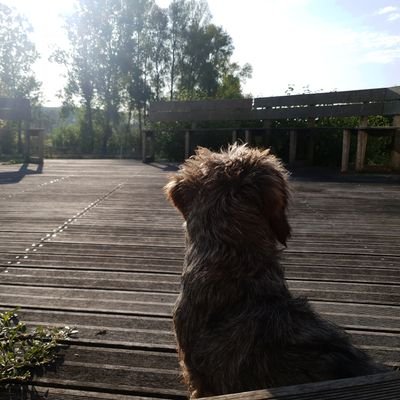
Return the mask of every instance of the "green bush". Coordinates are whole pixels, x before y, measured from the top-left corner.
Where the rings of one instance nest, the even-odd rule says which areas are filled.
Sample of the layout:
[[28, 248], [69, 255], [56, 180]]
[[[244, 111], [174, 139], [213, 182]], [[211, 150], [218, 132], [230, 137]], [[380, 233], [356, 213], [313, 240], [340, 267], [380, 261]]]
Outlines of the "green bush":
[[18, 316], [15, 310], [0, 313], [0, 385], [26, 381], [30, 379], [34, 368], [51, 364], [56, 360], [57, 354], [61, 341], [68, 339], [72, 334], [78, 332], [68, 327], [60, 328], [53, 328], [37, 327], [33, 330], [29, 331], [25, 324], [19, 321]]
[[77, 125], [68, 125], [64, 126], [61, 126], [54, 129], [51, 135], [51, 139], [52, 145], [54, 151], [63, 154], [72, 153], [77, 154], [81, 154], [80, 131], [80, 127]]

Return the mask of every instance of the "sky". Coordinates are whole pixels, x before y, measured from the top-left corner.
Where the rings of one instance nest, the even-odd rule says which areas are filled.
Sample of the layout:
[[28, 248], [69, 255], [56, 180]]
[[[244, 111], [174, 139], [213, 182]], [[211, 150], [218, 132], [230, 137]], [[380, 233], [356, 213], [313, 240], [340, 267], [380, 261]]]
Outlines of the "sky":
[[[233, 60], [241, 64], [250, 63], [253, 68], [253, 76], [244, 84], [244, 92], [255, 97], [283, 95], [290, 84], [295, 87], [295, 92], [301, 93], [307, 89], [314, 91], [350, 90], [400, 85], [400, 1], [387, 0], [207, 0], [215, 24], [222, 26], [232, 38], [234, 46]], [[35, 66], [37, 77], [41, 81], [46, 105], [57, 106], [61, 102], [56, 96], [65, 83], [63, 67], [48, 62], [48, 57], [55, 48], [66, 43], [62, 16], [72, 12], [74, 0], [0, 0], [0, 2], [15, 7], [29, 19], [34, 29], [32, 38], [42, 57]], [[160, 6], [167, 6], [171, 0], [156, 0]]]

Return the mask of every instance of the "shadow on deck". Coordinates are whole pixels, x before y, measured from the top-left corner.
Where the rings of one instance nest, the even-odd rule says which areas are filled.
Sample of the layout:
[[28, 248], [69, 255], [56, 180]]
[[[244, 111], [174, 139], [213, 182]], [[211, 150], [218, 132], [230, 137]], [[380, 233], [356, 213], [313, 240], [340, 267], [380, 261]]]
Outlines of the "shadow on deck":
[[15, 184], [21, 181], [26, 175], [35, 174], [41, 174], [43, 171], [43, 164], [39, 164], [35, 165], [36, 169], [30, 169], [28, 163], [24, 163], [24, 164], [16, 166], [9, 166], [10, 171], [6, 171], [2, 172], [1, 170], [2, 166], [0, 166], [0, 185], [7, 184]]
[[[20, 318], [29, 325], [74, 326], [80, 331], [64, 354], [64, 362], [57, 368], [35, 377], [33, 383], [38, 396], [56, 400], [164, 398], [168, 399], [185, 398], [186, 392], [180, 381], [172, 327], [171, 312], [178, 290], [184, 247], [181, 217], [165, 201], [162, 188], [173, 165], [148, 165], [128, 160], [48, 160], [42, 173], [23, 175], [25, 179], [15, 179], [0, 187], [0, 310], [20, 307]], [[292, 179], [294, 191], [291, 219], [294, 235], [283, 258], [289, 285], [295, 294], [308, 296], [317, 310], [330, 320], [344, 327], [353, 337], [353, 341], [367, 351], [376, 359], [398, 369], [400, 365], [400, 214], [400, 183], [381, 180], [359, 181], [309, 179], [294, 175]], [[0, 179], [10, 172], [10, 166], [0, 166]], [[19, 398], [37, 398], [28, 391]]]

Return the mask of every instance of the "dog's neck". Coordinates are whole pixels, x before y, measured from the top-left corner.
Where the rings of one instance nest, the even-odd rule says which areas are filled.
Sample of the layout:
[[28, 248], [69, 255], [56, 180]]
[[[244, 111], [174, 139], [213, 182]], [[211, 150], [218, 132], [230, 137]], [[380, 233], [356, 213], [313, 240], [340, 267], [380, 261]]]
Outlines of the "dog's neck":
[[190, 219], [186, 222], [186, 246], [185, 269], [212, 269], [216, 274], [218, 271], [226, 277], [227, 272], [234, 278], [253, 277], [269, 275], [269, 279], [280, 282], [284, 280], [284, 271], [279, 262], [279, 250], [275, 239], [269, 231], [267, 226], [260, 230], [260, 222], [257, 220], [257, 229], [251, 229], [251, 225], [246, 224], [246, 229], [240, 229], [231, 219], [227, 224], [225, 219], [202, 225], [200, 230], [198, 215], [193, 225]]

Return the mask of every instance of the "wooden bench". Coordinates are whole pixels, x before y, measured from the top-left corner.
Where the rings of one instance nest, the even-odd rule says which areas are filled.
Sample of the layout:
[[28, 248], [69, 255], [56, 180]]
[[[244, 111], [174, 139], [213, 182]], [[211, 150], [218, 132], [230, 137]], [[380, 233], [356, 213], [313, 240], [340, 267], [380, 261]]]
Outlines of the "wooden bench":
[[396, 372], [390, 372], [381, 374], [360, 377], [307, 384], [284, 387], [218, 396], [203, 398], [209, 400], [334, 400], [338, 399], [343, 400], [374, 400], [378, 399], [391, 400], [396, 400], [400, 398], [400, 373]]
[[[359, 117], [358, 127], [343, 129], [342, 172], [348, 171], [351, 134], [357, 134], [357, 149], [355, 170], [360, 171], [364, 168], [367, 142], [369, 133], [393, 136], [393, 147], [391, 157], [391, 165], [395, 170], [400, 170], [400, 87], [387, 88], [295, 95], [233, 100], [187, 101], [158, 102], [150, 104], [149, 118], [151, 122], [192, 122], [192, 128], [185, 131], [185, 157], [189, 156], [190, 144], [190, 136], [196, 129], [195, 123], [202, 121], [262, 121], [267, 135], [277, 129], [272, 127], [272, 121], [292, 120], [306, 122], [308, 132], [322, 129], [315, 126], [318, 118], [326, 118]], [[295, 163], [297, 151], [297, 138], [298, 132], [306, 128], [289, 128], [290, 136], [289, 163]], [[393, 117], [393, 122], [391, 126], [383, 127], [368, 127], [368, 120], [369, 116], [382, 116]], [[250, 127], [246, 132], [246, 141], [251, 142], [251, 131]], [[311, 137], [309, 145], [312, 153], [313, 141]], [[235, 129], [232, 129], [232, 137], [235, 138]]]
[[[23, 153], [25, 162], [28, 163], [30, 162], [39, 164], [43, 164], [44, 154], [44, 136], [43, 129], [30, 127], [31, 117], [31, 107], [29, 99], [19, 98], [10, 98], [0, 97], [0, 120], [11, 121], [18, 121], [20, 131], [25, 133], [25, 140]], [[37, 140], [37, 147], [36, 154], [32, 154], [32, 147], [31, 138], [36, 136]]]

